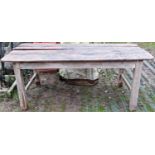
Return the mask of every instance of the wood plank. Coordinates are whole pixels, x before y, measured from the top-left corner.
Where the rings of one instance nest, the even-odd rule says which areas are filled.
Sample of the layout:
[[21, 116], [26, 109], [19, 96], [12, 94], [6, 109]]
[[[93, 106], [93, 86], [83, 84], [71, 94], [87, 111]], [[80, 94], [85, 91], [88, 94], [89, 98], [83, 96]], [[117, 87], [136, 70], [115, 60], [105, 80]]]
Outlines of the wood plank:
[[126, 85], [129, 89], [130, 90], [131, 90], [131, 86], [129, 82], [123, 74], [122, 77]]
[[17, 85], [18, 93], [20, 104], [21, 109], [23, 110], [27, 110], [28, 106], [27, 105], [27, 99], [24, 85], [23, 76], [20, 69], [19, 64], [20, 63], [17, 63], [13, 64], [15, 76], [16, 76]]
[[11, 93], [16, 86], [17, 85], [17, 81], [15, 80], [7, 92], [8, 95], [11, 95]]
[[[45, 47], [44, 46], [32, 46], [32, 47], [30, 46], [30, 47], [16, 47], [16, 48], [14, 48], [14, 50], [65, 50], [68, 49], [68, 50], [71, 50], [76, 47], [59, 47], [59, 46], [56, 46], [55, 47], [53, 46], [53, 47], [51, 47], [49, 46], [49, 47], [48, 46], [47, 47], [45, 46]], [[85, 48], [89, 48], [89, 47], [85, 47]], [[80, 48], [80, 47], [79, 48]], [[82, 47], [81, 47], [82, 48]], [[84, 47], [83, 48], [84, 48]]]
[[30, 43], [32, 44], [22, 44], [14, 48], [16, 50], [32, 50], [30, 49], [37, 50], [42, 50], [40, 49], [44, 50], [42, 49], [51, 50], [49, 49], [54, 50], [54, 49], [57, 50], [69, 49], [78, 48], [95, 48], [110, 47], [136, 47], [139, 45], [135, 44], [34, 44]]
[[25, 43], [24, 43], [22, 44], [21, 44], [17, 47], [14, 49], [22, 48], [39, 47], [39, 48], [44, 47], [94, 47], [98, 46], [99, 48], [99, 46], [104, 47], [136, 47], [139, 45], [135, 44], [128, 44], [130, 43], [125, 44], [121, 44], [119, 43], [120, 44], [115, 43], [117, 44], [109, 44], [111, 43], [103, 44], [99, 43], [101, 44], [94, 43], [96, 44], [83, 43], [85, 44], [74, 44], [76, 43], [68, 44], [53, 44], [49, 43], [41, 44]]
[[137, 106], [138, 97], [140, 85], [141, 74], [142, 72], [143, 61], [138, 61], [140, 62], [137, 62], [135, 67], [133, 81], [131, 90], [130, 103], [129, 107], [131, 111], [135, 110]]
[[125, 61], [140, 60], [153, 59], [153, 56], [146, 51], [138, 47], [132, 47], [128, 48], [124, 47], [104, 47], [100, 48], [90, 48], [80, 49], [76, 48], [72, 50], [15, 50], [9, 53], [9, 54], [2, 58], [2, 61], [13, 62], [47, 62], [70, 61]]
[[8, 88], [0, 88], [0, 93], [6, 93], [8, 90]]
[[[74, 47], [17, 47], [13, 50], [22, 50], [20, 51], [27, 50], [59, 50], [57, 51], [62, 50], [75, 50], [79, 49], [77, 50], [84, 49], [84, 50], [87, 49], [96, 49], [100, 50], [98, 49], [102, 50], [102, 49], [110, 46], [101, 47], [103, 46], [83, 46], [79, 47], [81, 46], [77, 47], [76, 46]], [[118, 48], [124, 48], [125, 49], [130, 47], [117, 47]], [[115, 47], [113, 47], [113, 48], [117, 48]]]
[[28, 89], [36, 77], [37, 76], [37, 72], [36, 74], [35, 72], [27, 84], [25, 88], [25, 90], [29, 90]]
[[144, 61], [144, 64], [151, 70], [153, 74], [155, 74], [155, 70], [153, 66], [151, 65], [146, 61]]
[[63, 62], [47, 63], [28, 63], [30, 62], [26, 63], [20, 63], [20, 68], [23, 69], [35, 69], [33, 70], [40, 69], [49, 69], [53, 68], [51, 69], [57, 68], [55, 69], [60, 68], [82, 68], [80, 69], [85, 68], [83, 69], [88, 68], [134, 68], [135, 66], [135, 62], [133, 61], [131, 62]]

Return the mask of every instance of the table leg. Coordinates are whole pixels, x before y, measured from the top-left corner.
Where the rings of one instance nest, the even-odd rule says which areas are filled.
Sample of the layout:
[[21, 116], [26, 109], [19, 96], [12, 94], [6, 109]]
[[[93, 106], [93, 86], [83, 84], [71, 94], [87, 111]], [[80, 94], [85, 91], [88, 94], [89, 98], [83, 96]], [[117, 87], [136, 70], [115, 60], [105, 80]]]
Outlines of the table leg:
[[14, 72], [16, 77], [17, 85], [18, 93], [20, 104], [21, 109], [23, 110], [27, 110], [28, 106], [27, 105], [27, 99], [24, 85], [23, 76], [21, 72], [20, 66], [19, 63], [15, 63], [13, 66], [14, 68]]
[[134, 71], [133, 80], [132, 86], [131, 90], [130, 103], [129, 107], [131, 111], [135, 110], [137, 106], [138, 97], [140, 85], [141, 74], [142, 72], [143, 61], [140, 61], [136, 62]]
[[123, 87], [123, 77], [122, 76], [124, 72], [124, 69], [119, 69], [118, 80], [118, 87]]

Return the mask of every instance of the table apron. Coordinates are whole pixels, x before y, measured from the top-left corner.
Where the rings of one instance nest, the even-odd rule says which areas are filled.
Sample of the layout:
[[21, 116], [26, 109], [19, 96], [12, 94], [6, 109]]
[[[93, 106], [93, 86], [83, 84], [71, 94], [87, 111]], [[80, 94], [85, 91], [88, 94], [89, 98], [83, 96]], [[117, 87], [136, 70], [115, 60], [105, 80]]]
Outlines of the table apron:
[[21, 63], [23, 62], [16, 62], [19, 63], [20, 70], [21, 69], [43, 69], [60, 68], [78, 68], [82, 69], [87, 68], [108, 68], [106, 69], [111, 68], [135, 68], [135, 63], [139, 61], [127, 61], [125, 62], [27, 62]]

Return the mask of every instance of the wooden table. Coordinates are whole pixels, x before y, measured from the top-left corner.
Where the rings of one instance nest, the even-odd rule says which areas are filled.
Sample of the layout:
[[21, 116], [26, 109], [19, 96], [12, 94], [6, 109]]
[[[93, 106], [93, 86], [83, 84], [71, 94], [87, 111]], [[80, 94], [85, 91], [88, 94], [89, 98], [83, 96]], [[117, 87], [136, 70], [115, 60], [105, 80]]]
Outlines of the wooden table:
[[[142, 49], [135, 44], [84, 44], [80, 45], [66, 44], [55, 45], [49, 44], [36, 44], [26, 43], [20, 45], [2, 59], [2, 61], [7, 62], [12, 62], [13, 64], [15, 74], [16, 78], [19, 98], [20, 102], [20, 106], [22, 110], [26, 110], [28, 106], [26, 94], [26, 90], [28, 86], [25, 88], [21, 71], [23, 69], [30, 69], [34, 70], [41, 69], [67, 68], [120, 68], [120, 79], [123, 73], [123, 69], [130, 68], [134, 69], [133, 84], [132, 82], [130, 101], [129, 106], [130, 110], [135, 110], [137, 106], [137, 102], [139, 91], [141, 75], [143, 62], [145, 60], [153, 59], [153, 56], [143, 49]], [[36, 75], [35, 74], [28, 84], [30, 84]]]

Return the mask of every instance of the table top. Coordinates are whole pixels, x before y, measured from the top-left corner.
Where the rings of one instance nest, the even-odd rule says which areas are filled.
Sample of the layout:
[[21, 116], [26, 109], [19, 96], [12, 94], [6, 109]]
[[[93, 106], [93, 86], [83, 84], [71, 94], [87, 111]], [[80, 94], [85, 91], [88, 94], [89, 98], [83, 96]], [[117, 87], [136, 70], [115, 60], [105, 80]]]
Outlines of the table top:
[[21, 44], [15, 48], [13, 49], [18, 50], [27, 50], [34, 49], [32, 50], [48, 49], [66, 49], [81, 48], [89, 48], [104, 47], [136, 47], [139, 45], [135, 44], [87, 44], [89, 43], [81, 44], [54, 44], [46, 43], [42, 44], [44, 43], [38, 44], [26, 43], [22, 43], [24, 44]]
[[84, 61], [129, 61], [144, 60], [153, 59], [153, 57], [150, 53], [139, 47], [135, 44], [79, 44], [50, 44], [44, 43], [46, 44], [40, 44], [24, 43], [15, 48], [14, 50], [4, 57], [3, 56], [2, 61], [11, 62], [57, 62]]

